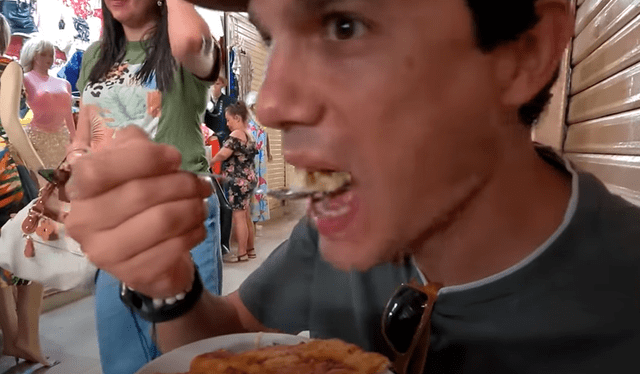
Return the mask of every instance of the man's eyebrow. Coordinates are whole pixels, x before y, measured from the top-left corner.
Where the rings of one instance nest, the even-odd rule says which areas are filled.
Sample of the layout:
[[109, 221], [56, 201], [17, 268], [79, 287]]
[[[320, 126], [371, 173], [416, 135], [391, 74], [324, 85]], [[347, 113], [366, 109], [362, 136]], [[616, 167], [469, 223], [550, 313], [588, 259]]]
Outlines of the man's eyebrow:
[[[343, 3], [350, 3], [359, 1], [374, 5], [380, 1], [378, 0], [293, 0], [291, 5], [287, 10], [289, 20], [302, 19], [308, 18], [311, 15], [317, 15], [333, 5]], [[260, 17], [256, 11], [250, 7], [248, 11], [249, 19], [254, 25], [265, 39], [269, 34], [261, 21]]]
[[336, 3], [349, 2], [349, 0], [296, 0], [295, 2], [298, 9], [305, 12], [310, 12], [314, 13], [324, 9]]
[[379, 3], [379, 0], [294, 0], [295, 5], [293, 6], [294, 12], [298, 12], [302, 14], [308, 13], [313, 14], [321, 12], [334, 5], [339, 4], [352, 3], [357, 2], [364, 3], [368, 5], [374, 5]]

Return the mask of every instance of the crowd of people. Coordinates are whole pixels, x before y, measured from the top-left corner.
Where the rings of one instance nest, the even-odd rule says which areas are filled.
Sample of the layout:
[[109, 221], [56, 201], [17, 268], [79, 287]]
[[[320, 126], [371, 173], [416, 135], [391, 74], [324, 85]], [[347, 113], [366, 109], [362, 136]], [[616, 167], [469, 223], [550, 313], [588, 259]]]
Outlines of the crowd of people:
[[[181, 170], [199, 174], [210, 172], [220, 154], [225, 154], [224, 186], [233, 210], [234, 226], [240, 254], [234, 258], [255, 257], [253, 223], [249, 216], [249, 202], [256, 183], [253, 161], [258, 150], [247, 125], [248, 110], [244, 103], [220, 99], [224, 78], [220, 76], [220, 49], [209, 32], [206, 24], [191, 5], [180, 0], [142, 2], [142, 6], [105, 1], [103, 9], [104, 31], [101, 42], [94, 44], [85, 52], [77, 84], [81, 94], [78, 121], [73, 118], [71, 82], [50, 75], [56, 49], [49, 40], [35, 34], [23, 44], [19, 62], [8, 56], [3, 56], [3, 68], [11, 64], [22, 71], [23, 95], [31, 119], [26, 126], [18, 122], [4, 125], [9, 129], [3, 133], [0, 196], [1, 227], [16, 213], [37, 197], [37, 191], [46, 181], [36, 176], [41, 169], [55, 169], [62, 165], [72, 165], [78, 158], [108, 146], [119, 129], [132, 124], [144, 130], [148, 137], [158, 142], [172, 145], [181, 152]], [[95, 305], [101, 362], [104, 373], [132, 373], [160, 354], [151, 337], [150, 323], [140, 318], [120, 302], [119, 281], [106, 272], [98, 271], [95, 278]], [[1, 315], [4, 354], [48, 365], [52, 363], [40, 353], [38, 323], [43, 294], [43, 284], [21, 279], [4, 270]], [[195, 242], [189, 257], [195, 261], [207, 291], [219, 296], [222, 286], [222, 255], [220, 241], [220, 211], [218, 197], [212, 193], [207, 200], [206, 239]], [[210, 91], [216, 94], [216, 106], [206, 112], [223, 119], [217, 126], [216, 135], [226, 134], [218, 155], [212, 158], [206, 157], [201, 124], [205, 122], [206, 100]], [[172, 55], [168, 41], [180, 39], [185, 34], [167, 27], [168, 22], [180, 22], [180, 19], [196, 20], [193, 27], [209, 41], [200, 49], [182, 49]], [[9, 46], [11, 34], [9, 23], [2, 17], [3, 50]], [[28, 163], [23, 160], [29, 156], [36, 160]], [[28, 142], [20, 142], [22, 135]], [[229, 130], [226, 119], [234, 130]], [[232, 142], [241, 139], [244, 144]]]
[[[386, 0], [370, 1], [258, 0], [192, 0], [213, 9], [247, 11], [269, 46], [269, 66], [256, 104], [224, 101], [219, 49], [206, 24], [187, 0], [103, 1], [104, 37], [86, 51], [78, 84], [82, 94], [80, 114], [66, 153], [73, 178], [65, 185], [71, 208], [64, 221], [68, 234], [80, 244], [88, 259], [100, 269], [96, 278], [96, 316], [103, 373], [133, 373], [156, 356], [197, 340], [234, 333], [272, 331], [295, 334], [308, 329], [312, 338], [337, 338], [389, 356], [397, 373], [625, 373], [635, 366], [635, 354], [640, 344], [640, 251], [640, 209], [612, 193], [595, 177], [576, 168], [568, 159], [531, 143], [530, 130], [549, 99], [562, 55], [574, 30], [575, 12], [570, 0], [481, 1], [467, 0]], [[339, 189], [310, 199], [308, 212], [285, 241], [232, 294], [220, 296], [222, 269], [220, 202], [210, 179], [198, 177], [220, 161], [239, 248], [234, 260], [244, 262], [255, 255], [249, 205], [251, 192], [260, 182], [254, 167], [260, 141], [252, 131], [253, 109], [262, 124], [282, 131], [287, 162], [309, 172], [349, 174], [351, 180]], [[19, 208], [22, 197], [15, 164], [7, 164], [2, 174], [11, 188], [9, 207]], [[200, 122], [208, 114], [221, 150], [207, 157]], [[62, 131], [68, 123], [62, 116], [42, 129]], [[46, 46], [37, 58], [39, 69], [50, 65]]]

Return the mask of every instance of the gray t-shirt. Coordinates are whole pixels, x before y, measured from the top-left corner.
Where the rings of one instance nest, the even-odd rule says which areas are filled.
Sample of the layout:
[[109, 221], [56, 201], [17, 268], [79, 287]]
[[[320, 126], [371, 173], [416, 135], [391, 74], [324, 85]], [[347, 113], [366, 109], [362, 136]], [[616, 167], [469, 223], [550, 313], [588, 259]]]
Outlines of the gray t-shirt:
[[[522, 262], [499, 274], [467, 285], [443, 288], [435, 305], [432, 320], [432, 340], [426, 373], [640, 373], [640, 365], [637, 356], [640, 352], [640, 209], [612, 194], [591, 174], [574, 174], [572, 198], [563, 223], [549, 240]], [[340, 272], [322, 259], [318, 249], [318, 234], [305, 217], [295, 228], [289, 240], [276, 249], [264, 264], [240, 286], [240, 298], [254, 316], [266, 326], [291, 333], [307, 330], [316, 338], [340, 338], [369, 350], [388, 353], [380, 331], [380, 318], [387, 301], [399, 284], [421, 275], [410, 263], [403, 266], [383, 265], [366, 272]]]

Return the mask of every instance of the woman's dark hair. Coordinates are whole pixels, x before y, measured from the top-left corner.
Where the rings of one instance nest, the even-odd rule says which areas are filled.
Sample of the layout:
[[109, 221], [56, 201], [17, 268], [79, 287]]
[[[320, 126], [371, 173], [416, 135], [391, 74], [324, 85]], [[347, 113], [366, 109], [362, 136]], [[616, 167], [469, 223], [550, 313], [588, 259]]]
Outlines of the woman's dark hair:
[[[168, 33], [167, 7], [166, 2], [162, 2], [162, 6], [156, 7], [159, 21], [154, 28], [150, 31], [151, 35], [148, 39], [144, 39], [143, 45], [146, 52], [146, 58], [140, 70], [136, 73], [136, 77], [142, 82], [149, 82], [155, 74], [158, 88], [162, 93], [171, 89], [177, 64], [172, 56]], [[93, 83], [97, 82], [105, 77], [115, 64], [121, 63], [125, 56], [127, 42], [122, 24], [114, 18], [103, 0], [102, 4], [103, 18], [103, 33], [100, 52], [100, 57], [89, 75], [89, 81]]]
[[[478, 47], [483, 51], [488, 52], [505, 43], [516, 40], [525, 32], [531, 29], [540, 21], [536, 13], [535, 4], [537, 0], [465, 0], [471, 10], [475, 24], [475, 30]], [[559, 69], [551, 81], [528, 103], [519, 108], [519, 118], [527, 127], [533, 125], [537, 120], [552, 96], [550, 91], [559, 74]]]
[[234, 116], [240, 116], [243, 122], [247, 122], [249, 116], [249, 112], [246, 104], [242, 101], [235, 102], [237, 103], [231, 105], [226, 108], [226, 113], [227, 113]]

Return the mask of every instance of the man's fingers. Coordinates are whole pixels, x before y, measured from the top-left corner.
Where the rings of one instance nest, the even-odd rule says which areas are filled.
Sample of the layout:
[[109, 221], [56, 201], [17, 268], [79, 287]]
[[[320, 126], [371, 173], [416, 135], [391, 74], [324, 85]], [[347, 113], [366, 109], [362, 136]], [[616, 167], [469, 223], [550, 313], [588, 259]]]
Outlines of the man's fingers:
[[153, 143], [146, 139], [129, 139], [118, 144], [112, 144], [97, 152], [82, 157], [76, 161], [72, 168], [72, 176], [66, 187], [67, 194], [71, 200], [83, 200], [100, 194], [131, 180], [156, 176], [175, 172], [179, 169], [181, 162], [181, 156], [179, 151], [171, 146]]
[[89, 200], [74, 200], [71, 204], [71, 212], [67, 217], [65, 223], [67, 227], [71, 227], [74, 234], [81, 238], [85, 235], [114, 228], [138, 214], [152, 207], [169, 202], [197, 198], [203, 199], [211, 195], [212, 189], [210, 182], [201, 179], [191, 173], [185, 172], [179, 172], [172, 174], [135, 180], [121, 185], [101, 195]]
[[70, 228], [70, 235], [80, 243], [89, 260], [94, 263], [97, 267], [107, 269], [122, 262], [127, 261], [145, 251], [175, 237], [179, 237], [196, 229], [205, 232], [204, 221], [209, 212], [205, 203], [202, 199], [192, 199], [172, 202], [156, 206], [141, 213], [128, 220], [114, 229], [98, 232], [85, 236], [76, 233], [74, 227]]
[[169, 297], [181, 292], [190, 286], [192, 281], [192, 270], [178, 274], [174, 273], [184, 257], [194, 247], [205, 239], [207, 231], [197, 228], [181, 236], [163, 242], [151, 249], [143, 252], [132, 258], [109, 269], [110, 273], [122, 280], [130, 287], [144, 293], [143, 289], [150, 286], [157, 287], [164, 281], [170, 280], [175, 281], [177, 277], [177, 282], [166, 282], [170, 285], [177, 283], [174, 290], [158, 291], [149, 296], [158, 297]]
[[114, 144], [120, 144], [125, 143], [132, 140], [150, 140], [149, 136], [143, 129], [135, 125], [131, 125], [126, 127], [116, 129], [114, 135], [115, 139], [113, 140]]

